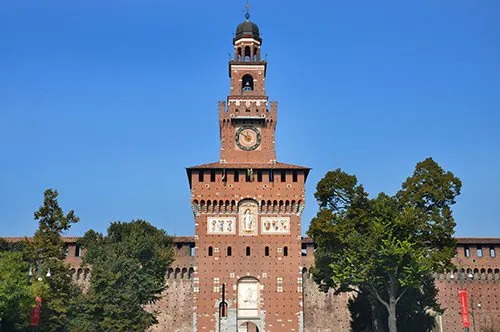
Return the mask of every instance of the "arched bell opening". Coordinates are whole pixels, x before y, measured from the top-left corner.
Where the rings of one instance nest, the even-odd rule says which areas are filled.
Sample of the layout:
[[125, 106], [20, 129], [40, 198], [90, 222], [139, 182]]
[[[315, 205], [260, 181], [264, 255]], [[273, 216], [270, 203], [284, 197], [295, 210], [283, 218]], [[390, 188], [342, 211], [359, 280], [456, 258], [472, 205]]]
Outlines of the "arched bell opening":
[[242, 79], [242, 93], [245, 92], [250, 92], [254, 90], [254, 81], [252, 76], [247, 74], [248, 75], [244, 75]]

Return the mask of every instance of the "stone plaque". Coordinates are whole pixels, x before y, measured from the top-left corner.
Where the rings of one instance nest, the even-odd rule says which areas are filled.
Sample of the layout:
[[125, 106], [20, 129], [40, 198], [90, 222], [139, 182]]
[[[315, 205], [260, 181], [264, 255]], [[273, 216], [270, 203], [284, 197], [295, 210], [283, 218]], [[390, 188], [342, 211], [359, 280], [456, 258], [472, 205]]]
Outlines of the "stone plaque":
[[207, 217], [207, 234], [218, 234], [216, 235], [225, 234], [236, 234], [236, 217]]
[[290, 217], [261, 217], [261, 234], [290, 234]]
[[254, 279], [241, 279], [238, 284], [238, 318], [244, 318], [258, 317], [259, 312], [260, 292], [260, 286], [258, 281]]

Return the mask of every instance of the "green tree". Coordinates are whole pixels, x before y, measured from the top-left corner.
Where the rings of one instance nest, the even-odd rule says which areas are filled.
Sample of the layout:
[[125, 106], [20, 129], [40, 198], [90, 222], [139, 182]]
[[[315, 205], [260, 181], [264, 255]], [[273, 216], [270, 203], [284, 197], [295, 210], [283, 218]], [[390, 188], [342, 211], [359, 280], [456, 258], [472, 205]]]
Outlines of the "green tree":
[[19, 330], [28, 326], [32, 307], [35, 303], [35, 297], [33, 289], [28, 283], [28, 274], [29, 266], [22, 258], [22, 253], [13, 251], [0, 251], [0, 326], [6, 331], [12, 331]]
[[[78, 293], [78, 289], [72, 282], [69, 272], [69, 266], [65, 263], [64, 244], [61, 234], [69, 229], [72, 224], [79, 221], [73, 210], [65, 215], [58, 203], [58, 192], [49, 188], [44, 193], [44, 201], [39, 210], [34, 213], [34, 217], [39, 223], [39, 228], [35, 233], [32, 241], [26, 241], [24, 253], [25, 259], [30, 265], [34, 272], [33, 284], [37, 296], [41, 296], [43, 300], [41, 313], [40, 328], [44, 331], [59, 331], [64, 330], [68, 323], [68, 309], [71, 299]], [[46, 278], [49, 271], [51, 276]]]
[[73, 313], [71, 329], [77, 331], [139, 331], [144, 330], [156, 323], [155, 314], [144, 310], [144, 306], [156, 302], [165, 286], [164, 279], [165, 272], [173, 259], [172, 239], [162, 230], [157, 229], [146, 221], [139, 220], [128, 223], [113, 222], [108, 229], [108, 235], [104, 236], [92, 230], [88, 231], [81, 242], [86, 249], [83, 263], [91, 268], [90, 283], [87, 293], [82, 295], [76, 304]]
[[[318, 183], [315, 195], [320, 205], [320, 210], [311, 223], [308, 234], [319, 246], [316, 252], [315, 279], [323, 289], [334, 288], [338, 291], [353, 291], [365, 293], [373, 308], [380, 303], [387, 313], [387, 323], [389, 331], [393, 332], [397, 331], [397, 304], [409, 292], [421, 288], [425, 280], [432, 279], [432, 272], [441, 272], [452, 267], [451, 260], [455, 252], [455, 241], [453, 237], [455, 224], [452, 214], [451, 207], [460, 193], [461, 181], [450, 172], [445, 172], [433, 159], [429, 158], [417, 164], [413, 175], [404, 182], [401, 189], [393, 197], [382, 193], [371, 199], [354, 176], [346, 174], [339, 169], [330, 172]], [[440, 309], [434, 301], [434, 310]]]
[[[432, 278], [427, 277], [423, 281], [422, 287], [418, 288], [410, 288], [398, 303], [397, 316], [398, 314], [397, 324], [398, 330], [409, 332], [431, 331], [435, 324], [435, 318], [433, 314], [426, 309], [430, 308], [435, 309], [439, 309], [436, 300], [437, 290]], [[376, 318], [376, 323], [380, 322], [387, 322], [388, 315], [387, 310], [379, 303], [368, 300], [369, 292], [365, 293], [361, 292], [349, 299], [348, 305], [351, 315], [351, 331], [358, 332], [387, 331], [388, 327], [387, 324], [382, 323], [375, 327], [374, 324], [374, 315]], [[441, 310], [436, 312], [442, 313]]]

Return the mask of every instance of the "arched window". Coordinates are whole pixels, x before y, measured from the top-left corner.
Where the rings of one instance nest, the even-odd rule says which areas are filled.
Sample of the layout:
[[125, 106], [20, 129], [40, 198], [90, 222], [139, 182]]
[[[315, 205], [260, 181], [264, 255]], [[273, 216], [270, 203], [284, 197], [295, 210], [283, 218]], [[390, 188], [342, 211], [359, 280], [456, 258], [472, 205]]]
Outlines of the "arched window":
[[229, 246], [227, 248], [227, 256], [232, 256], [232, 248], [233, 247]]
[[250, 256], [251, 254], [251, 249], [248, 245], [246, 248], [246, 256]]
[[238, 48], [237, 51], [237, 60], [240, 61], [242, 60], [242, 53], [241, 48]]
[[187, 277], [187, 268], [183, 268], [181, 274], [181, 279], [185, 279], [183, 278]]
[[267, 245], [265, 248], [265, 256], [269, 256], [269, 248]]
[[194, 268], [192, 267], [190, 267], [188, 271], [188, 279], [191, 279], [194, 273]]
[[208, 256], [213, 256], [213, 248], [211, 245], [208, 249]]
[[242, 92], [254, 91], [254, 81], [252, 76], [250, 75], [244, 75], [242, 79]]
[[174, 279], [177, 279], [179, 276], [181, 271], [180, 268], [176, 268], [175, 271], [174, 275]]
[[284, 256], [288, 256], [288, 248], [286, 245], [283, 249], [283, 254]]

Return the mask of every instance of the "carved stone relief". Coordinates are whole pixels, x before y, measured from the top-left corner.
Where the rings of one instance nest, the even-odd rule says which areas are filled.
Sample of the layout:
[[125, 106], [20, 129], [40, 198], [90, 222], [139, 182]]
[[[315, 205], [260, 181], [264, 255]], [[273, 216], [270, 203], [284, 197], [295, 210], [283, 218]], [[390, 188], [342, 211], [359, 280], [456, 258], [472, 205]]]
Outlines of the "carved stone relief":
[[236, 217], [207, 217], [207, 234], [236, 234]]
[[261, 234], [290, 234], [290, 217], [261, 217]]

